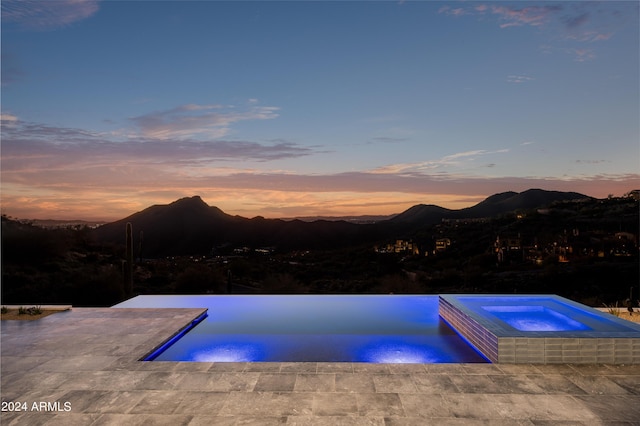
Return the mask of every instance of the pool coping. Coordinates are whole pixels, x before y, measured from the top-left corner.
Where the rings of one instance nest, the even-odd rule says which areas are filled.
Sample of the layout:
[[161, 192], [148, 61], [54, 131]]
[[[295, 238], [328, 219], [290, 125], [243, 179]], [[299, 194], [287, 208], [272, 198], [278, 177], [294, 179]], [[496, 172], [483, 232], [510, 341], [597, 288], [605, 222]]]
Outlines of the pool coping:
[[[439, 315], [457, 332], [493, 363], [531, 363], [536, 364], [577, 363], [640, 364], [640, 325], [613, 316], [609, 318], [607, 314], [556, 295], [514, 295], [440, 294]], [[487, 316], [480, 315], [459, 299], [467, 298], [524, 297], [536, 297], [550, 299], [585, 311], [600, 318], [604, 318], [610, 322], [624, 327], [630, 331], [596, 331], [592, 330], [572, 331], [519, 331], [499, 320], [493, 320]]]

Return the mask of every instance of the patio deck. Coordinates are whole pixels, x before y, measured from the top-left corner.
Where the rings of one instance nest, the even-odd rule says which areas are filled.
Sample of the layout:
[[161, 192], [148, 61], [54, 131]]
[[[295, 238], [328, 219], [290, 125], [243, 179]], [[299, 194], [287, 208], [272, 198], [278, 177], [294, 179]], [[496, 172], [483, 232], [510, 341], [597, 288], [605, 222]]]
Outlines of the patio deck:
[[200, 314], [201, 309], [148, 309], [75, 308], [34, 321], [1, 321], [1, 398], [3, 402], [26, 403], [28, 412], [0, 412], [0, 422], [4, 425], [137, 425], [142, 424], [173, 425], [423, 425], [428, 424], [555, 425], [640, 424], [640, 365], [420, 364], [302, 363], [222, 363], [142, 362], [136, 361]]

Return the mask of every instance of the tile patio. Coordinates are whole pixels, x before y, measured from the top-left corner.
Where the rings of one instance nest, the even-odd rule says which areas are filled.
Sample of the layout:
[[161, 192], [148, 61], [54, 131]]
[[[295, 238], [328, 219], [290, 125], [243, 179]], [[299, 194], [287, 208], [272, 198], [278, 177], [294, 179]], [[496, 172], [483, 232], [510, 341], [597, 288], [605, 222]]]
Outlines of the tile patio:
[[26, 402], [28, 412], [0, 412], [1, 425], [293, 425], [375, 425], [398, 426], [437, 424], [444, 425], [640, 425], [640, 365], [419, 364], [303, 363], [205, 363], [136, 361], [202, 313], [201, 309], [148, 309], [75, 308], [35, 321], [1, 321], [1, 398], [3, 402]]

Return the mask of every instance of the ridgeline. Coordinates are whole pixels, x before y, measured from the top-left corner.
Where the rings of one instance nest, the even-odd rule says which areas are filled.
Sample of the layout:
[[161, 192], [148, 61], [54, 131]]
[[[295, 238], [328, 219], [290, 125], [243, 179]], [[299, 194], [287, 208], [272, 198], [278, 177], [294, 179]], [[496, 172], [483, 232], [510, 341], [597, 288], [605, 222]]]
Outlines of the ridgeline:
[[[94, 228], [77, 226], [61, 229], [48, 229], [2, 216], [3, 267], [2, 272], [2, 304], [38, 304], [61, 303], [79, 306], [110, 306], [126, 298], [126, 294], [207, 293], [364, 293], [555, 293], [593, 306], [621, 302], [630, 295], [638, 299], [640, 279], [638, 254], [639, 214], [637, 191], [620, 198], [596, 199], [578, 193], [535, 190], [520, 193], [508, 192], [494, 195], [473, 207], [453, 210], [431, 205], [419, 205], [386, 220], [366, 224], [337, 220], [301, 221], [233, 216], [207, 204], [199, 197], [184, 198], [167, 205], [153, 206], [123, 219]], [[125, 245], [127, 223], [132, 227], [133, 284], [130, 280]]]

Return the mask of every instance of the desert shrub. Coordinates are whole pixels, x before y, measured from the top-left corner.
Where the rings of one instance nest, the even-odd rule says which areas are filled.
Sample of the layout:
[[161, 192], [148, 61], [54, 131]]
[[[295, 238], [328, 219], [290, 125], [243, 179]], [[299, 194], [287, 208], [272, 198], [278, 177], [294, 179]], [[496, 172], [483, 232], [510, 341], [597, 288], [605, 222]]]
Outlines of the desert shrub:
[[604, 304], [605, 309], [606, 308], [607, 308], [607, 312], [617, 317], [619, 317], [621, 313], [621, 311], [619, 307], [618, 306], [618, 302], [616, 302], [614, 306], [614, 304], [608, 304], [610, 305]]
[[27, 312], [28, 314], [33, 316], [42, 314], [43, 312], [40, 306], [35, 306], [27, 309]]

